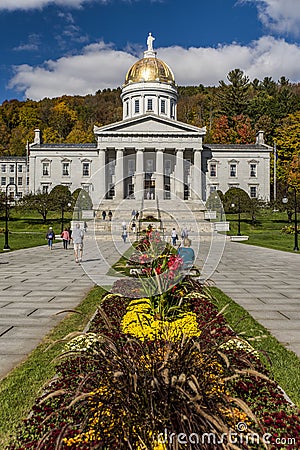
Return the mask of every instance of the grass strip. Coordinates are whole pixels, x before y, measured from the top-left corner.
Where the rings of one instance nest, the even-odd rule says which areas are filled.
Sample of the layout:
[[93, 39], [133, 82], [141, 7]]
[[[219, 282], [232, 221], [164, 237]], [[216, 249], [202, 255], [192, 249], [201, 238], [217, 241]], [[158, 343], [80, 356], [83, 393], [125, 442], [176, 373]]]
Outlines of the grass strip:
[[218, 308], [220, 310], [228, 305], [226, 310], [223, 313], [229, 324], [233, 329], [241, 338], [245, 338], [250, 341], [252, 346], [262, 355], [264, 363], [276, 381], [296, 405], [300, 408], [300, 393], [299, 389], [300, 383], [300, 360], [294, 352], [290, 351], [285, 347], [265, 328], [256, 321], [247, 311], [216, 287], [209, 287], [213, 296], [212, 300]]
[[0, 448], [5, 448], [9, 441], [9, 436], [14, 434], [16, 428], [23, 418], [27, 416], [32, 407], [37, 396], [41, 393], [44, 386], [55, 374], [55, 367], [54, 358], [59, 355], [64, 344], [59, 342], [49, 348], [49, 344], [63, 338], [68, 334], [74, 331], [81, 331], [83, 330], [99, 304], [102, 297], [106, 290], [99, 287], [94, 287], [88, 294], [78, 307], [74, 308], [78, 313], [69, 313], [43, 340], [33, 352], [31, 352], [27, 359], [0, 382]]
[[130, 257], [134, 252], [135, 251], [134, 244], [127, 249], [118, 261], [111, 266], [107, 273], [108, 276], [120, 276], [120, 274], [124, 275], [125, 276], [129, 276], [131, 267], [128, 267], [127, 264]]

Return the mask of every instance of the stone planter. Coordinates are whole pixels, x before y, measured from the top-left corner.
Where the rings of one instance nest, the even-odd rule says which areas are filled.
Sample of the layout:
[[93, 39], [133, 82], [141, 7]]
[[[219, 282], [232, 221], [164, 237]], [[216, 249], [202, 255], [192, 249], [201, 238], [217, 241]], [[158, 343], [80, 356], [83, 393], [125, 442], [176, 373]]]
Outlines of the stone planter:
[[220, 232], [222, 231], [223, 232], [229, 231], [229, 227], [230, 223], [225, 221], [221, 221], [223, 222], [216, 222], [214, 223], [215, 231]]

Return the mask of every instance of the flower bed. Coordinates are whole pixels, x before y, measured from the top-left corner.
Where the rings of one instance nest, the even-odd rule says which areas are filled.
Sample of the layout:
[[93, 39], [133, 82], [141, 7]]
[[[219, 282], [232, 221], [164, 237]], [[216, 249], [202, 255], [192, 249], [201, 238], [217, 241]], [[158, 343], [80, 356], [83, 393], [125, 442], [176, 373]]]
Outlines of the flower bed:
[[[91, 323], [87, 334], [73, 339], [66, 344], [66, 350], [57, 367], [57, 376], [36, 403], [29, 418], [23, 424], [9, 450], [24, 449], [131, 449], [135, 450], [200, 449], [295, 449], [300, 447], [300, 426], [299, 411], [289, 403], [280, 389], [270, 378], [257, 353], [250, 344], [236, 336], [211, 301], [208, 288], [187, 277], [162, 292], [162, 277], [158, 283], [160, 292], [148, 297], [141, 297], [142, 284], [132, 284], [131, 280], [119, 281], [114, 285], [112, 292], [106, 295]], [[165, 262], [154, 260], [151, 269], [155, 280], [157, 275], [169, 274], [170, 270], [156, 272]], [[172, 283], [176, 278], [176, 271], [171, 270]]]

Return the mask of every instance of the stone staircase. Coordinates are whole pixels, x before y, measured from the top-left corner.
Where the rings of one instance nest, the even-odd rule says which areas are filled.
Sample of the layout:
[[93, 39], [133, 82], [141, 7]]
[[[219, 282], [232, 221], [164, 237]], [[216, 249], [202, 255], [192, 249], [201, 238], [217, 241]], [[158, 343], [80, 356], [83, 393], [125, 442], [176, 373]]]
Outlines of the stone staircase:
[[[161, 220], [161, 227], [159, 222], [153, 222], [154, 227], [161, 228], [165, 236], [170, 236], [172, 228], [175, 228], [179, 236], [183, 228], [187, 228], [190, 234], [195, 238], [202, 236], [209, 235], [213, 232], [213, 225], [208, 221], [204, 220], [205, 205], [199, 200], [195, 200], [181, 201], [180, 199], [164, 200], [146, 200], [125, 199], [121, 201], [113, 200], [105, 200], [100, 204], [94, 220], [94, 231], [99, 239], [119, 239], [122, 232], [122, 223], [126, 222], [129, 233], [129, 237], [133, 238], [131, 231], [132, 210], [139, 211], [140, 215], [139, 218], [145, 220], [149, 215]], [[106, 215], [106, 220], [102, 220], [102, 212], [104, 209], [107, 214], [110, 209], [113, 214], [111, 223]], [[140, 222], [140, 229], [145, 229], [150, 222]]]

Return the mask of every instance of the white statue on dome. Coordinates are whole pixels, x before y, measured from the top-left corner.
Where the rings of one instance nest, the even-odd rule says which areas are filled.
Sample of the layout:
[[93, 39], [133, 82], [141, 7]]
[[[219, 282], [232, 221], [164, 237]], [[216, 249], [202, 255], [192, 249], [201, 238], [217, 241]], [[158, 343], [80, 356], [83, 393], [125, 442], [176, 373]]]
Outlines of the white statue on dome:
[[153, 42], [155, 39], [152, 35], [150, 31], [147, 39], [148, 52], [149, 51], [153, 51]]

